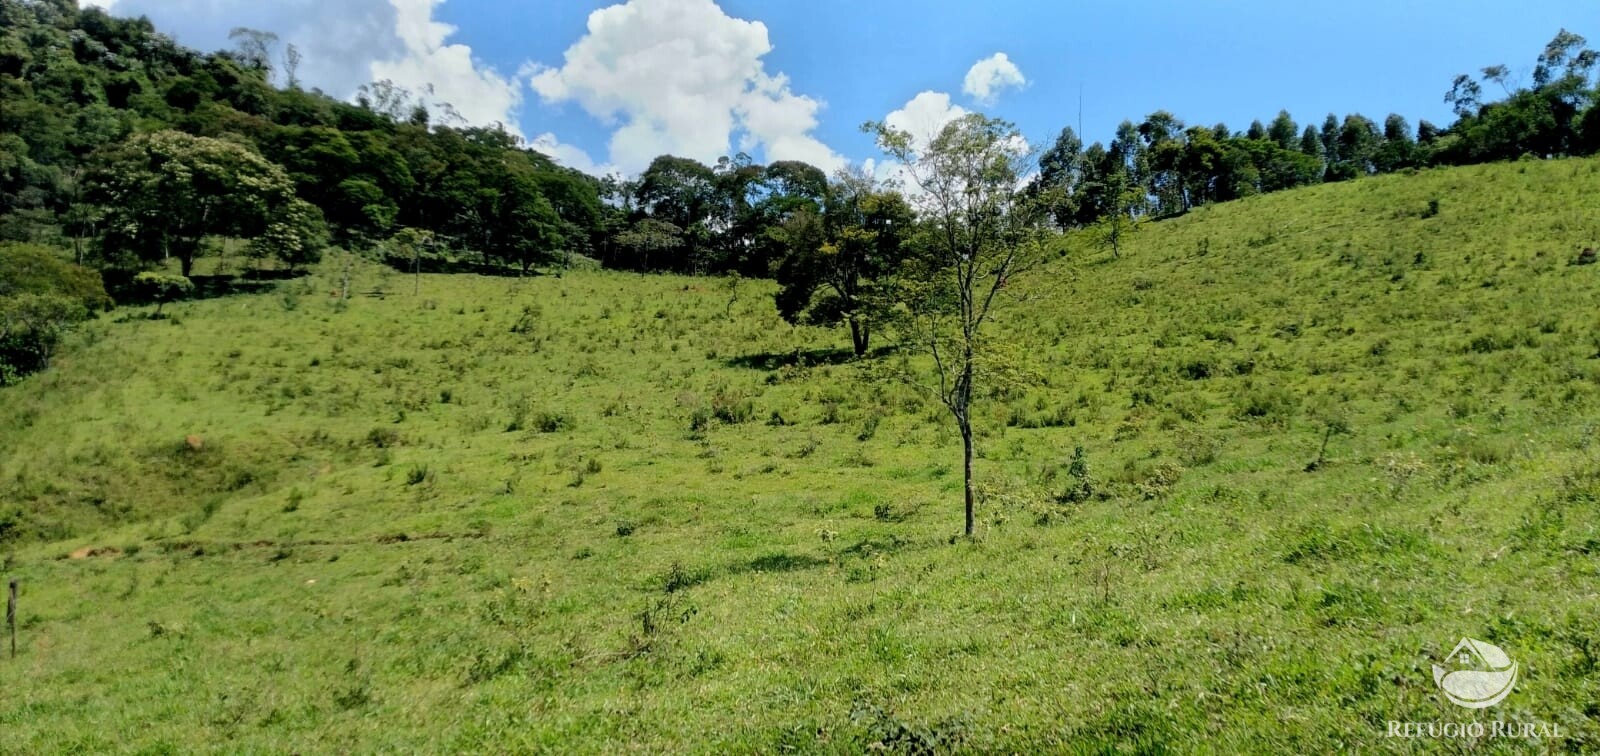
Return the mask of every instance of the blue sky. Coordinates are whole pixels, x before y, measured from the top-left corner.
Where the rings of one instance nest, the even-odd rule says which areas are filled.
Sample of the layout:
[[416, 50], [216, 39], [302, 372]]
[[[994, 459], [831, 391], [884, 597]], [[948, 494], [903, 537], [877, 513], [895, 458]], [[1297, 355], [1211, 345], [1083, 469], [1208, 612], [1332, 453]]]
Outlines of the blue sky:
[[[1048, 142], [1063, 125], [1077, 125], [1080, 85], [1086, 141], [1107, 139], [1119, 121], [1167, 108], [1191, 124], [1225, 122], [1237, 130], [1287, 107], [1303, 127], [1331, 113], [1360, 112], [1380, 121], [1389, 111], [1447, 126], [1452, 117], [1441, 98], [1453, 75], [1501, 62], [1526, 78], [1542, 45], [1562, 26], [1592, 38], [1600, 34], [1600, 8], [1591, 0], [1557, 0], [1520, 5], [1485, 2], [1148, 2], [1137, 5], [919, 0], [632, 0], [617, 2], [442, 0], [106, 0], [114, 13], [144, 13], [187, 44], [204, 48], [226, 47], [228, 28], [242, 24], [275, 30], [307, 53], [307, 82], [344, 97], [379, 73], [417, 89], [432, 82], [437, 100], [450, 102], [471, 121], [503, 120], [565, 161], [590, 170], [638, 170], [653, 151], [670, 150], [707, 160], [744, 146], [758, 158], [806, 158], [838, 164], [876, 157], [859, 123], [897, 113], [901, 123], [935, 122], [962, 107], [1013, 119], [1034, 142]], [[1010, 63], [991, 104], [962, 91], [971, 66], [1001, 52]], [[610, 23], [591, 35], [589, 14], [604, 7]]]

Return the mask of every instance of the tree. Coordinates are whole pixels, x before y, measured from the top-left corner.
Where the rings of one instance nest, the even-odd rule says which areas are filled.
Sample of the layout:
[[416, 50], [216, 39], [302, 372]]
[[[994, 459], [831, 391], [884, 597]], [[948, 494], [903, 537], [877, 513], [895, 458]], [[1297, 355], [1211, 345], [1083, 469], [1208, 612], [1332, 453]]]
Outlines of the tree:
[[157, 303], [157, 308], [152, 317], [159, 317], [165, 303], [185, 298], [193, 294], [194, 288], [192, 281], [186, 277], [153, 271], [145, 271], [136, 275], [132, 282], [135, 289], [141, 296]]
[[1065, 228], [1075, 223], [1077, 212], [1076, 202], [1083, 178], [1083, 142], [1071, 127], [1064, 127], [1051, 147], [1040, 156], [1040, 169], [1035, 185], [1047, 204], [1058, 226]]
[[637, 221], [616, 236], [615, 242], [623, 252], [628, 267], [643, 271], [652, 270], [659, 260], [672, 257], [683, 245], [683, 230], [670, 223], [647, 217]]
[[844, 322], [850, 331], [855, 356], [866, 356], [873, 327], [884, 319], [890, 300], [887, 294], [889, 276], [899, 268], [903, 255], [904, 236], [911, 230], [913, 217], [909, 204], [897, 193], [883, 190], [866, 174], [845, 173], [828, 189], [822, 215], [802, 207], [790, 215], [778, 231], [790, 251], [776, 273], [780, 288], [776, 295], [779, 312], [787, 321], [829, 325]]
[[1512, 93], [1509, 84], [1510, 71], [1507, 66], [1500, 64], [1484, 67], [1481, 71], [1483, 80], [1495, 83], [1500, 86], [1503, 92], [1508, 96]]
[[639, 207], [656, 220], [670, 224], [680, 229], [684, 256], [675, 260], [657, 260], [656, 264], [680, 272], [689, 272], [700, 257], [705, 222], [710, 218], [716, 203], [716, 177], [711, 169], [692, 159], [665, 155], [656, 158], [640, 176], [636, 197]]
[[326, 228], [321, 212], [317, 207], [299, 199], [293, 199], [279, 212], [273, 215], [260, 235], [251, 241], [249, 251], [251, 257], [258, 259], [268, 257], [276, 258], [292, 270], [318, 262], [326, 245]]
[[1184, 123], [1174, 115], [1166, 111], [1158, 111], [1148, 116], [1138, 127], [1145, 146], [1146, 163], [1148, 171], [1146, 185], [1155, 203], [1154, 212], [1159, 215], [1174, 215], [1187, 211], [1190, 205], [1189, 188], [1181, 168], [1186, 147]]
[[184, 276], [188, 277], [206, 235], [222, 235], [253, 240], [267, 232], [268, 227], [294, 206], [293, 185], [285, 171], [243, 144], [170, 131], [135, 135], [122, 145], [102, 151], [89, 178], [89, 198], [105, 208], [103, 251], [115, 262], [130, 259], [147, 264], [176, 256]]
[[0, 297], [12, 297], [30, 294], [60, 296], [80, 304], [88, 311], [109, 310], [113, 303], [104, 288], [99, 272], [63, 260], [51, 249], [42, 245], [0, 243]]
[[1138, 220], [1137, 209], [1143, 200], [1143, 191], [1130, 180], [1126, 171], [1115, 167], [1106, 178], [1104, 193], [1109, 202], [1106, 215], [1099, 222], [1099, 234], [1104, 244], [1112, 249], [1114, 258], [1120, 258], [1120, 244], [1125, 237], [1137, 229]]
[[1030, 173], [1030, 156], [1022, 136], [1011, 123], [973, 113], [951, 121], [931, 142], [922, 145], [909, 134], [880, 122], [866, 125], [883, 151], [902, 165], [916, 189], [912, 196], [923, 228], [900, 286], [899, 297], [907, 312], [906, 331], [909, 339], [929, 354], [934, 364], [935, 393], [954, 418], [962, 438], [964, 459], [965, 533], [970, 537], [975, 530], [973, 408], [978, 381], [1002, 378], [1016, 367], [985, 329], [1016, 277], [1043, 259], [1042, 208], [1018, 189], [1020, 178]]
[[303, 60], [302, 54], [293, 43], [287, 45], [285, 49], [283, 67], [285, 74], [285, 86], [291, 90], [299, 90], [300, 83], [298, 77], [298, 72]]
[[1293, 149], [1296, 145], [1296, 140], [1299, 134], [1298, 126], [1290, 115], [1287, 110], [1280, 110], [1268, 128], [1268, 136], [1283, 149]]
[[1451, 105], [1457, 116], [1464, 118], [1469, 116], [1478, 109], [1482, 92], [1481, 86], [1468, 75], [1463, 74], [1456, 77], [1449, 92], [1444, 97], [1444, 102]]
[[235, 42], [240, 62], [258, 71], [270, 74], [272, 67], [272, 49], [280, 39], [275, 33], [242, 27], [235, 27], [230, 31], [229, 39]]
[[424, 257], [432, 259], [437, 257], [440, 244], [436, 236], [431, 231], [407, 227], [402, 229], [389, 238], [383, 245], [385, 261], [393, 267], [407, 267], [412, 270], [414, 277], [414, 295], [420, 294], [420, 275]]
[[1375, 158], [1375, 168], [1380, 174], [1415, 166], [1417, 149], [1411, 135], [1411, 129], [1406, 119], [1398, 114], [1390, 114], [1385, 120], [1383, 134], [1383, 142]]
[[518, 266], [525, 275], [535, 263], [552, 259], [565, 242], [562, 236], [562, 221], [551, 203], [541, 192], [536, 167], [523, 159], [514, 159], [508, 155], [498, 165], [487, 167], [483, 182], [473, 194], [473, 201], [469, 208], [480, 250], [486, 261], [492, 259]]
[[1339, 141], [1340, 127], [1338, 119], [1333, 113], [1328, 113], [1320, 129], [1319, 138], [1322, 148], [1322, 153], [1324, 168], [1324, 181], [1336, 180], [1335, 172], [1340, 160]]
[[1582, 55], [1586, 40], [1581, 36], [1562, 28], [1548, 44], [1538, 58], [1533, 74], [1534, 85], [1538, 88], [1554, 82], [1557, 70], [1567, 66], [1567, 75], [1578, 73], [1573, 67], [1580, 66], [1586, 68], [1595, 64], [1592, 52], [1589, 56]]
[[1299, 146], [1302, 153], [1320, 160], [1324, 153], [1322, 142], [1315, 126], [1307, 125], [1302, 134]]

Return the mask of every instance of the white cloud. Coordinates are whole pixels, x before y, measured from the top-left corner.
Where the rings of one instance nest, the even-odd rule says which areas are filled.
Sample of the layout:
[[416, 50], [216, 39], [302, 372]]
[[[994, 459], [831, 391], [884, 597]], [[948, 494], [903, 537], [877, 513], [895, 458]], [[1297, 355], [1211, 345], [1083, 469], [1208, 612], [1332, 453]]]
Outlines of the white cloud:
[[586, 151], [576, 146], [560, 142], [554, 134], [547, 132], [532, 138], [529, 147], [554, 159], [558, 164], [575, 169], [594, 176], [603, 176], [621, 172], [615, 166], [597, 164]]
[[629, 0], [591, 13], [586, 35], [567, 50], [560, 68], [544, 67], [532, 72], [531, 86], [547, 103], [576, 102], [589, 114], [615, 128], [609, 144], [611, 162], [628, 171], [640, 171], [656, 156], [670, 153], [709, 162], [732, 151], [732, 139], [737, 133], [741, 149], [763, 148], [766, 160], [804, 160], [831, 172], [846, 161], [812, 135], [822, 103], [792, 91], [785, 75], [767, 73], [762, 58], [772, 49], [765, 24], [730, 17], [712, 0]]
[[522, 84], [519, 78], [507, 78], [474, 58], [470, 46], [446, 43], [456, 31], [455, 27], [435, 21], [433, 15], [436, 6], [445, 0], [389, 0], [397, 13], [395, 32], [404, 48], [401, 55], [372, 62], [370, 68], [372, 80], [390, 80], [413, 91], [436, 106], [447, 103], [471, 125], [503, 124], [509, 132], [520, 135], [514, 114], [521, 101]]
[[950, 95], [942, 92], [924, 91], [915, 96], [902, 107], [888, 114], [884, 120], [885, 125], [911, 135], [914, 145], [920, 149], [937, 137], [947, 124], [969, 113], [967, 109], [953, 103]]
[[119, 0], [81, 0], [80, 7], [87, 8], [99, 8], [108, 13], [112, 12], [114, 8], [117, 4]]
[[1026, 85], [1027, 81], [1018, 67], [1002, 52], [997, 52], [993, 56], [978, 61], [970, 68], [965, 77], [963, 91], [984, 105], [994, 105], [1003, 90], [1020, 88]]
[[387, 78], [436, 106], [448, 102], [471, 125], [505, 124], [508, 130], [516, 132], [515, 112], [522, 96], [522, 76], [507, 77], [474, 57], [470, 46], [450, 43], [456, 29], [433, 18], [436, 9], [444, 0], [148, 0], [86, 0], [126, 16], [148, 15], [162, 31], [173, 34], [181, 43], [206, 50], [232, 47], [227, 35], [235, 27], [241, 26], [275, 32], [284, 44], [294, 44], [304, 56], [299, 77], [306, 87], [314, 87], [340, 98], [352, 98], [360, 86]]
[[[954, 103], [948, 92], [922, 91], [900, 108], [889, 113], [883, 120], [884, 125], [910, 135], [912, 152], [921, 152], [939, 135], [948, 124], [972, 112]], [[876, 160], [870, 158], [863, 162], [863, 170], [880, 181], [894, 185], [912, 197], [920, 196], [922, 191], [904, 165], [892, 159]], [[1028, 154], [1031, 145], [1019, 134], [1007, 141], [1006, 148], [1019, 156]]]

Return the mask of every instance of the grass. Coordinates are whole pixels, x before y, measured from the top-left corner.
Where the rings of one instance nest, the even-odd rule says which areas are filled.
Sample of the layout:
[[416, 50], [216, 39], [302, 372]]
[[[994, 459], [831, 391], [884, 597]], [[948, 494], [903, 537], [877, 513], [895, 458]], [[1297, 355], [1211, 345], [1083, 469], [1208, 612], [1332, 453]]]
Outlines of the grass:
[[[1041, 384], [983, 403], [981, 537], [959, 541], [959, 446], [937, 405], [841, 356], [842, 334], [781, 323], [764, 282], [746, 282], [734, 303], [716, 280], [596, 272], [518, 279], [425, 275], [417, 297], [407, 276], [362, 268], [352, 301], [337, 302], [335, 269], [257, 293], [166, 306], [167, 320], [115, 317], [94, 322], [48, 371], [0, 394], [0, 520], [7, 574], [22, 580], [18, 658], [6, 661], [0, 727], [17, 751], [366, 750], [738, 751], [989, 750], [1253, 751], [1420, 750], [1437, 744], [1384, 738], [1386, 721], [1545, 721], [1560, 725], [1559, 751], [1600, 748], [1595, 634], [1600, 626], [1597, 268], [1567, 264], [1600, 236], [1589, 202], [1600, 188], [1600, 160], [1560, 160], [1429, 171], [1266, 195], [1150, 225], [1127, 243], [1120, 261], [1075, 236], [1033, 284], [1044, 297], [999, 324], [1034, 358]], [[1483, 713], [1444, 703], [1428, 669], [1464, 635], [1500, 644], [1525, 670], [1510, 699]]]

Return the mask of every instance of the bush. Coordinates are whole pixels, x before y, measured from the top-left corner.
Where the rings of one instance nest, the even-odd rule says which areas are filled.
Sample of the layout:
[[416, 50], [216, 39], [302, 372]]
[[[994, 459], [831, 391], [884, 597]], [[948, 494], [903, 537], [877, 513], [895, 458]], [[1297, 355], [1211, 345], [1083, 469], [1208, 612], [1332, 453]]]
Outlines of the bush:
[[0, 298], [0, 386], [11, 384], [28, 374], [46, 369], [62, 337], [71, 326], [87, 318], [88, 312], [79, 302], [59, 295], [31, 294]]
[[1288, 392], [1276, 387], [1251, 389], [1240, 402], [1239, 413], [1244, 418], [1261, 420], [1278, 423], [1285, 422], [1294, 414], [1297, 404], [1295, 398]]
[[554, 433], [572, 429], [575, 424], [571, 416], [566, 414], [546, 411], [542, 411], [535, 414], [532, 418], [532, 427], [540, 433]]
[[74, 325], [90, 317], [91, 313], [111, 306], [98, 273], [61, 260], [48, 248], [32, 245], [0, 245], [0, 386], [11, 384], [28, 374], [47, 368], [62, 336]]
[[50, 248], [37, 245], [17, 244], [0, 244], [0, 299], [26, 294], [54, 295], [78, 302], [89, 312], [108, 310], [114, 305], [98, 272], [63, 260]]

